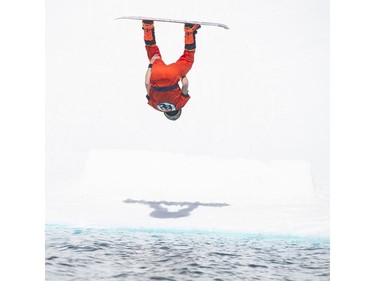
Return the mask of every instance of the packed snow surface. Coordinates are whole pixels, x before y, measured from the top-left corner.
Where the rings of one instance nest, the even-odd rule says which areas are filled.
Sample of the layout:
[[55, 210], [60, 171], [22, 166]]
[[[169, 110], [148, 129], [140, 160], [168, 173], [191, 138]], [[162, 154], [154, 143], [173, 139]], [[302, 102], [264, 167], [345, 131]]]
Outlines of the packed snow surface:
[[315, 236], [327, 237], [328, 231], [327, 202], [318, 195], [314, 190], [309, 163], [301, 161], [273, 161], [265, 162], [243, 159], [222, 159], [203, 156], [188, 156], [181, 154], [137, 151], [95, 150], [90, 153], [80, 184], [69, 189], [63, 189], [48, 198], [48, 223], [60, 223], [77, 226], [93, 226], [139, 228], [149, 228], [220, 231]]

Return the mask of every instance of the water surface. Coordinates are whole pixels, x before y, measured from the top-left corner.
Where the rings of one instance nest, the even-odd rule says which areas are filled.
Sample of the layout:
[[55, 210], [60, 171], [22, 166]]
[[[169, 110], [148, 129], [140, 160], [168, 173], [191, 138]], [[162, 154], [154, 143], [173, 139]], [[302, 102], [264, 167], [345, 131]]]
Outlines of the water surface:
[[46, 227], [46, 281], [85, 280], [187, 280], [294, 280], [329, 280], [330, 276], [329, 267], [329, 240], [268, 236], [223, 234], [211, 233], [186, 233], [154, 231], [139, 231], [119, 229], [84, 229], [61, 227]]

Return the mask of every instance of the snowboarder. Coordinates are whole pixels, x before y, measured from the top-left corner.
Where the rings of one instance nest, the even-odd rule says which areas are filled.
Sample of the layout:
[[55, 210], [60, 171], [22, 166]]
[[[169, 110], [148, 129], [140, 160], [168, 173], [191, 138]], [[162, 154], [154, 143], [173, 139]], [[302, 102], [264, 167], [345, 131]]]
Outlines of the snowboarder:
[[[144, 39], [148, 58], [150, 62], [145, 77], [145, 84], [147, 92], [146, 98], [148, 99], [148, 104], [157, 110], [161, 111], [170, 120], [177, 120], [181, 115], [182, 109], [190, 98], [188, 91], [189, 82], [186, 76], [193, 64], [196, 46], [195, 36], [198, 30], [201, 26], [198, 24], [190, 24], [186, 23], [184, 26], [185, 38], [184, 54], [174, 63], [167, 65], [163, 62], [159, 48], [156, 44], [155, 35], [154, 22], [150, 20], [142, 20], [142, 26], [144, 33]], [[182, 87], [179, 86], [179, 81], [181, 81]]]

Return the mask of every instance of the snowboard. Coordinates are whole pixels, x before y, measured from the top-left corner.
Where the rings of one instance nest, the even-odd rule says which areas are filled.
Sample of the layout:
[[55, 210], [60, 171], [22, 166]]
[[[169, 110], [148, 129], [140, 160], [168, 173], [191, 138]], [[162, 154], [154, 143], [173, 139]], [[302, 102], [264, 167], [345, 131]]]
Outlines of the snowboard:
[[125, 17], [121, 17], [114, 19], [117, 20], [121, 19], [140, 20], [149, 20], [162, 22], [177, 23], [185, 23], [198, 24], [203, 25], [220, 27], [225, 29], [229, 29], [230, 28], [226, 25], [221, 23], [211, 22], [196, 21], [180, 20], [173, 19], [159, 18], [148, 17], [136, 16], [123, 16]]

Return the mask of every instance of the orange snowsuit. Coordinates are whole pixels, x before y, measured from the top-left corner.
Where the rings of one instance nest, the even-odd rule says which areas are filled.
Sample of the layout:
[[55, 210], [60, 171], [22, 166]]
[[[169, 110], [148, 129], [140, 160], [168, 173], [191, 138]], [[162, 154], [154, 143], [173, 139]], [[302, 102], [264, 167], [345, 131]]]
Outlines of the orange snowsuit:
[[148, 103], [150, 105], [157, 110], [165, 112], [178, 110], [185, 106], [185, 105], [191, 97], [187, 94], [183, 94], [178, 83], [190, 70], [194, 62], [195, 49], [196, 45], [195, 40], [195, 35], [196, 31], [192, 32], [185, 28], [185, 47], [183, 55], [174, 63], [166, 65], [163, 60], [159, 49], [156, 44], [153, 24], [149, 26], [143, 24], [145, 44], [148, 58], [150, 61], [153, 56], [157, 55], [161, 58], [155, 60], [152, 66], [150, 81], [151, 85], [147, 95]]
[[190, 98], [188, 94], [184, 96], [178, 83], [182, 77], [186, 76], [186, 75], [192, 67], [194, 60], [195, 51], [184, 50], [183, 55], [174, 63], [167, 65], [164, 62], [161, 58], [161, 54], [157, 45], [146, 46], [147, 55], [150, 60], [155, 55], [159, 55], [161, 59], [158, 59], [153, 63], [150, 81], [151, 85], [148, 95], [148, 104], [160, 111], [168, 111], [179, 110], [187, 103]]

